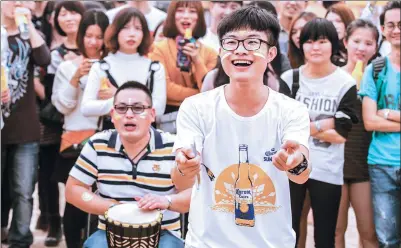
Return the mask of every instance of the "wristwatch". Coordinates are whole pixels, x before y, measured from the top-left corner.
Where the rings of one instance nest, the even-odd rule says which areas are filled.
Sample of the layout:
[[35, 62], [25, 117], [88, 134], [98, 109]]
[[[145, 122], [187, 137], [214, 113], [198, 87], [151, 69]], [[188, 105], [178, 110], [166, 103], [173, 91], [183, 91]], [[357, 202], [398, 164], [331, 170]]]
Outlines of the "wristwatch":
[[172, 204], [172, 200], [171, 196], [167, 195], [164, 197], [168, 200], [169, 204], [167, 208], [167, 209], [171, 209], [170, 208]]
[[303, 160], [300, 164], [293, 168], [287, 171], [291, 174], [294, 175], [299, 175], [303, 172], [308, 168], [308, 162], [304, 154], [302, 154], [303, 158]]
[[390, 112], [390, 109], [386, 109], [384, 112], [384, 118], [387, 120], [389, 116]]

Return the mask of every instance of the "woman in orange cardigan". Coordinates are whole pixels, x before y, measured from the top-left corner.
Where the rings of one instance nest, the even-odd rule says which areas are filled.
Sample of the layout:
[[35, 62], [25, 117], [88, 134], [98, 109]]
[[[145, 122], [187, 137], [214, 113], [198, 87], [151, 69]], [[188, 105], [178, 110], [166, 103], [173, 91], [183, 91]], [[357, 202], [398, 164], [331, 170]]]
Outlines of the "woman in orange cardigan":
[[[167, 93], [167, 104], [165, 113], [170, 113], [178, 110], [180, 105], [185, 98], [199, 93], [202, 86], [203, 77], [212, 69], [215, 67], [217, 60], [217, 54], [213, 49], [202, 44], [197, 40], [205, 35], [206, 31], [206, 25], [204, 17], [204, 11], [201, 2], [189, 1], [172, 1], [169, 6], [166, 21], [163, 32], [166, 39], [155, 44], [151, 55], [150, 56], [152, 60], [159, 61], [164, 65], [166, 73]], [[186, 56], [188, 60], [187, 68], [179, 64], [185, 64], [185, 58], [179, 61], [183, 63], [177, 63], [177, 57], [181, 58]], [[193, 38], [186, 37], [188, 42], [184, 45], [182, 45], [184, 37], [189, 35]]]

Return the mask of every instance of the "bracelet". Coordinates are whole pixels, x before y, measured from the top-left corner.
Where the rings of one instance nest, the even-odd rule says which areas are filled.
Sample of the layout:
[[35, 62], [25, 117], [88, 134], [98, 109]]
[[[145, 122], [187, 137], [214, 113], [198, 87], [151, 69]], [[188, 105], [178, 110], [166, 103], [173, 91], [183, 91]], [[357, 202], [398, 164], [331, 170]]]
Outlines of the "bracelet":
[[386, 109], [384, 112], [384, 117], [387, 121], [390, 113], [390, 109]]
[[185, 176], [185, 174], [178, 168], [178, 164], [176, 162], [176, 168], [179, 173], [181, 176]]
[[169, 203], [168, 207], [166, 208], [169, 209], [170, 209], [170, 208], [172, 204], [172, 200], [171, 196], [167, 195], [165, 197]]
[[320, 121], [318, 120], [314, 122], [315, 124], [315, 126], [318, 132], [321, 132], [323, 130], [321, 128]]
[[287, 171], [290, 173], [290, 174], [298, 176], [299, 175], [303, 172], [308, 168], [308, 162], [304, 154], [302, 154], [303, 156], [303, 160], [300, 164], [293, 168]]

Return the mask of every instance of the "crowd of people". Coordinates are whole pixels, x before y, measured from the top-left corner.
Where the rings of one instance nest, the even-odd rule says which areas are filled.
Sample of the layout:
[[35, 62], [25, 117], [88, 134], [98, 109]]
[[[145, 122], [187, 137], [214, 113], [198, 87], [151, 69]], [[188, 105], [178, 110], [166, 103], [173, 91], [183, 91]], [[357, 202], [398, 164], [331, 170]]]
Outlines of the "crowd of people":
[[[306, 247], [308, 213], [312, 210], [315, 247], [344, 247], [350, 205], [355, 213], [361, 247], [401, 248], [400, 94], [401, 1], [388, 1], [383, 7], [369, 1], [359, 17], [344, 1], [324, 1], [321, 6], [325, 11], [324, 15], [310, 7], [308, 1], [211, 1], [206, 4], [199, 1], [171, 1], [168, 5], [145, 1], [1, 1], [1, 240], [11, 248], [30, 247], [34, 239], [30, 226], [33, 212], [33, 194], [37, 182], [40, 214], [35, 228], [47, 232], [44, 246], [57, 247], [64, 236], [67, 247], [107, 247], [104, 212], [117, 204], [135, 202], [145, 210], [164, 209], [159, 247]], [[237, 208], [237, 182], [250, 180], [252, 202]], [[64, 214], [60, 215], [59, 183], [66, 185]], [[88, 226], [88, 215], [99, 216], [97, 227]], [[241, 155], [246, 146], [246, 160]], [[189, 221], [183, 218], [189, 211]]]

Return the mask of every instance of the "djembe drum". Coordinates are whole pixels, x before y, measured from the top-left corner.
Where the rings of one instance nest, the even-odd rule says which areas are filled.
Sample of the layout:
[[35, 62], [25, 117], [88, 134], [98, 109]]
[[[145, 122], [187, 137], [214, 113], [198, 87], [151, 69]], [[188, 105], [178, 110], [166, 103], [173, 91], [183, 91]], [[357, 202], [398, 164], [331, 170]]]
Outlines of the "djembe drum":
[[118, 248], [122, 247], [127, 248], [157, 248], [159, 241], [161, 228], [161, 224], [163, 216], [160, 210], [146, 211], [139, 208], [136, 203], [126, 203], [113, 206], [107, 210], [105, 214], [106, 224], [106, 235], [109, 248]]

